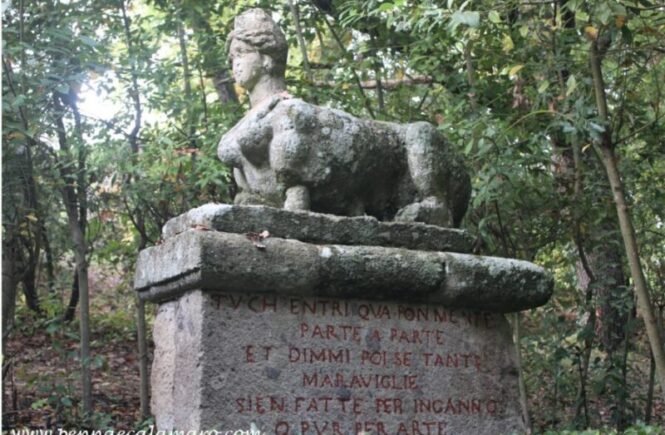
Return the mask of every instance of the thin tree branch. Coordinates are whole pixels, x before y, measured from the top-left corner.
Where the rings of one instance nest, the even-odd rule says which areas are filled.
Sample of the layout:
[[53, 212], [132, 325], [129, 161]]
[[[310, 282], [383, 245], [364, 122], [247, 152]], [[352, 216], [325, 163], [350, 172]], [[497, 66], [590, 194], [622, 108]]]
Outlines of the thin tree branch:
[[300, 24], [300, 18], [298, 6], [293, 0], [287, 0], [293, 17], [293, 21], [295, 26], [296, 34], [297, 39], [303, 61], [303, 64], [308, 82], [311, 82], [312, 78], [311, 70], [308, 58], [307, 50], [305, 42]]
[[130, 26], [131, 22], [126, 12], [125, 1], [120, 0], [125, 37], [129, 59], [130, 68], [131, 86], [129, 93], [130, 97], [133, 101], [135, 115], [133, 128], [127, 136], [132, 150], [135, 154], [139, 152], [138, 137], [139, 131], [141, 127], [142, 113], [142, 109], [138, 84], [138, 75], [136, 69], [136, 59], [131, 35]]
[[[410, 86], [424, 84], [433, 84], [433, 78], [429, 76], [416, 76], [414, 77], [409, 77], [398, 79], [392, 79], [382, 80], [380, 84], [375, 80], [371, 80], [360, 82], [360, 87], [363, 89], [377, 89], [379, 84], [383, 90], [394, 90], [399, 88], [402, 86]], [[340, 87], [339, 83], [323, 81], [313, 81], [314, 86], [331, 88]]]
[[[374, 112], [372, 109], [368, 98], [364, 91], [361, 80], [356, 71], [354, 67], [350, 67], [362, 98], [366, 109], [374, 120], [375, 116]], [[333, 37], [344, 56], [348, 58], [348, 53], [341, 40], [337, 33], [325, 15], [317, 11], [321, 17], [330, 31]]]

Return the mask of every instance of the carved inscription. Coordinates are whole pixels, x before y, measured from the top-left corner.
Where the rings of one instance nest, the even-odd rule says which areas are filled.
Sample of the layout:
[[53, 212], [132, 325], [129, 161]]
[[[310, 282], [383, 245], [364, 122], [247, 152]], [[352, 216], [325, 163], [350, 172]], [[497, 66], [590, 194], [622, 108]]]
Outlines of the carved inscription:
[[253, 424], [265, 433], [333, 435], [360, 434], [438, 435], [458, 432], [461, 426], [481, 434], [486, 426], [516, 428], [515, 396], [500, 385], [515, 374], [510, 372], [512, 362], [505, 320], [501, 315], [481, 312], [454, 311], [438, 306], [314, 298], [297, 298], [266, 295], [217, 294], [208, 297], [218, 322], [218, 331], [225, 340], [218, 370], [211, 374], [212, 384], [223, 408], [220, 413], [225, 421], [234, 424]]

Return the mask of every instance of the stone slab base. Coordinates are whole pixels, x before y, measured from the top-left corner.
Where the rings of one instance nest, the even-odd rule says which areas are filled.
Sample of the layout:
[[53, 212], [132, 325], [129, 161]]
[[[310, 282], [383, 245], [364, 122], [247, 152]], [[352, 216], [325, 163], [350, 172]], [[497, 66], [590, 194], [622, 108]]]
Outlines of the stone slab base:
[[154, 325], [155, 355], [152, 373], [152, 406], [159, 430], [179, 429], [258, 430], [268, 434], [429, 434], [505, 434], [525, 431], [519, 413], [518, 380], [510, 328], [502, 314], [447, 309], [439, 305], [416, 305], [410, 303], [235, 293], [214, 294], [193, 290], [175, 300], [161, 304]]
[[541, 268], [531, 263], [519, 260], [444, 252], [410, 250], [399, 248], [372, 246], [322, 245], [274, 237], [257, 242], [246, 235], [196, 229], [191, 229], [165, 240], [162, 244], [143, 250], [139, 256], [134, 284], [141, 298], [152, 301], [167, 301], [195, 288], [202, 288], [208, 291], [266, 293], [296, 296], [318, 296], [386, 300], [404, 300], [443, 304], [450, 307], [502, 312], [517, 311], [541, 305], [549, 299], [553, 284], [551, 277]]
[[470, 237], [462, 231], [415, 223], [381, 222], [369, 217], [344, 217], [255, 206], [205, 205], [171, 220], [163, 229], [163, 243], [140, 252], [134, 284], [140, 298], [160, 304], [154, 327], [155, 353], [152, 374], [152, 406], [159, 430], [254, 430], [253, 434], [381, 435], [503, 434], [524, 432], [519, 407], [515, 351], [505, 313], [540, 306], [548, 300], [553, 290], [553, 278], [540, 267], [526, 261], [469, 255]]
[[461, 252], [471, 252], [473, 239], [469, 233], [462, 229], [448, 228], [416, 222], [384, 222], [370, 216], [350, 217], [304, 211], [296, 211], [266, 206], [248, 205], [244, 206], [224, 204], [207, 204], [191, 210], [168, 221], [162, 229], [162, 238], [167, 239], [195, 227], [201, 227], [220, 232], [245, 234], [251, 232], [260, 233], [266, 229], [273, 237], [298, 240], [318, 244], [331, 244], [397, 247], [417, 250]]

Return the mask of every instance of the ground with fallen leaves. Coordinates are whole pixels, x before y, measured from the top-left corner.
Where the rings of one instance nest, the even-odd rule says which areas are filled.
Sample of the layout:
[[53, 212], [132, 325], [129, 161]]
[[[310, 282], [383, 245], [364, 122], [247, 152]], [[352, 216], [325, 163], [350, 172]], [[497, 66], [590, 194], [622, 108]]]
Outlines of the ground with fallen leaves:
[[[66, 326], [59, 320], [59, 316], [46, 315], [40, 318], [22, 307], [22, 302], [18, 301], [16, 321], [10, 337], [4, 344], [7, 357], [3, 379], [2, 429], [23, 428], [37, 429], [80, 428], [79, 401], [81, 388], [78, 331], [77, 320]], [[92, 271], [91, 278], [91, 356], [94, 414], [90, 429], [138, 429], [141, 424], [140, 414], [138, 350], [134, 317], [134, 299], [128, 284], [119, 273]], [[63, 294], [57, 302], [43, 297], [42, 304], [47, 312], [51, 309], [56, 311], [68, 295]]]
[[[62, 427], [77, 423], [77, 412], [80, 383], [78, 376], [79, 360], [70, 354], [79, 352], [76, 339], [63, 338], [65, 356], [51, 345], [52, 336], [37, 328], [32, 335], [17, 334], [6, 344], [8, 352], [12, 356], [3, 393], [3, 429], [28, 427], [33, 428], [43, 428]], [[94, 345], [91, 350], [98, 360], [93, 362], [93, 401], [97, 420], [104, 426], [122, 429], [134, 429], [139, 418], [139, 398], [138, 391], [139, 381], [136, 344], [136, 339], [109, 342], [100, 334], [93, 334]]]

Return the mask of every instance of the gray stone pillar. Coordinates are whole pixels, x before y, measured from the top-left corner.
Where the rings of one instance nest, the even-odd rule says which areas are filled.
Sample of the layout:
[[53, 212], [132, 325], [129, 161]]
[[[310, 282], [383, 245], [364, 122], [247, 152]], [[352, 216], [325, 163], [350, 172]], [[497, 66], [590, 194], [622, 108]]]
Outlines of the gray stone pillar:
[[160, 303], [154, 326], [155, 352], [152, 373], [152, 406], [159, 430], [252, 430], [270, 434], [490, 434], [522, 432], [514, 345], [504, 313], [545, 304], [552, 292], [552, 280], [541, 268], [524, 261], [467, 255], [471, 241], [466, 232], [417, 223], [384, 223], [368, 217], [352, 218], [255, 206], [206, 205], [172, 220], [163, 229], [164, 242], [140, 253], [134, 285], [141, 298]]

